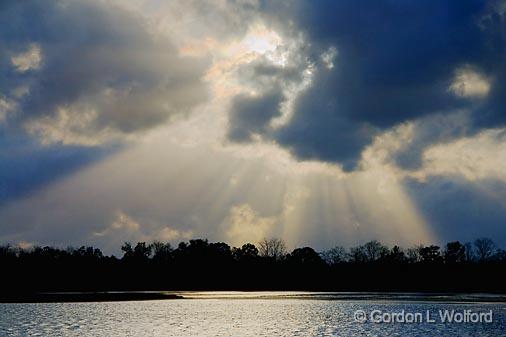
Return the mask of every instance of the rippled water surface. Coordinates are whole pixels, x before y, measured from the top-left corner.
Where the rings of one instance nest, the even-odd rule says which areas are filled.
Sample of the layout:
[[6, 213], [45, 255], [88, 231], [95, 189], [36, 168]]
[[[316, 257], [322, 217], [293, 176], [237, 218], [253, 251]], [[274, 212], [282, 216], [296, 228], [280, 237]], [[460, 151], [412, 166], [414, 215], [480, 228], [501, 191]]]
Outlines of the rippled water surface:
[[[362, 300], [330, 300], [318, 298], [312, 299], [306, 295], [303, 299], [285, 298], [227, 298], [198, 296], [192, 299], [132, 302], [10, 304], [0, 304], [0, 336], [206, 336], [470, 336], [506, 336], [506, 303], [451, 303]], [[354, 312], [361, 309], [368, 315], [374, 310], [379, 310], [383, 313], [398, 312], [420, 312], [424, 314], [424, 323], [375, 323], [371, 322], [359, 323], [354, 320]], [[438, 318], [439, 310], [454, 310], [459, 313], [468, 310], [475, 312], [493, 312], [493, 323], [441, 323]], [[425, 321], [427, 310], [437, 322], [431, 323]]]

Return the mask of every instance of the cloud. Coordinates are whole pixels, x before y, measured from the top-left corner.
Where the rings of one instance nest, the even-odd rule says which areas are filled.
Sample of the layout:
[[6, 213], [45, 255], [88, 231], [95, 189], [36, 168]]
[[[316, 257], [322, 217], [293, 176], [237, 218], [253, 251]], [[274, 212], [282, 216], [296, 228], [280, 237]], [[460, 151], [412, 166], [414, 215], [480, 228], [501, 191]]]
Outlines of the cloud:
[[[62, 142], [88, 145], [111, 136], [134, 134], [157, 126], [176, 116], [184, 114], [207, 99], [207, 88], [201, 79], [207, 66], [207, 60], [180, 56], [177, 49], [166, 36], [154, 32], [143, 17], [110, 2], [96, 0], [88, 1], [54, 1], [47, 3], [29, 0], [21, 2], [15, 1], [3, 5], [0, 11], [2, 26], [0, 41], [3, 47], [0, 53], [0, 92], [15, 102], [17, 107], [15, 122], [28, 128], [31, 133], [38, 135], [46, 142]], [[25, 87], [28, 94], [15, 96], [13, 89]], [[64, 118], [73, 122], [69, 123], [62, 122], [62, 113]]]
[[261, 135], [266, 133], [269, 127], [270, 122], [274, 117], [279, 117], [280, 113], [279, 107], [283, 100], [283, 96], [281, 92], [272, 92], [270, 94], [258, 97], [244, 95], [235, 97], [232, 103], [231, 111], [229, 120], [230, 126], [228, 136], [230, 140], [238, 142], [250, 141], [254, 140], [256, 135]]
[[98, 129], [91, 127], [95, 122], [98, 117], [98, 113], [96, 109], [90, 108], [70, 109], [63, 107], [56, 109], [54, 114], [26, 122], [24, 126], [28, 134], [36, 136], [43, 145], [49, 145], [57, 143], [64, 145], [70, 145], [93, 146], [101, 145], [109, 141], [123, 137], [111, 127], [100, 128]]
[[[390, 158], [396, 165], [405, 170], [415, 170], [420, 168], [423, 163], [423, 153], [429, 147], [436, 144], [443, 144], [459, 138], [468, 136], [475, 132], [471, 112], [467, 110], [457, 111], [434, 114], [404, 123], [404, 125], [410, 125], [411, 129], [411, 135], [409, 139], [403, 138], [402, 145], [395, 153], [392, 153]], [[395, 129], [403, 126], [401, 125], [394, 128]]]
[[0, 206], [24, 197], [33, 192], [58, 179], [62, 179], [70, 174], [110, 155], [118, 150], [118, 146], [108, 146], [97, 148], [82, 147], [58, 144], [42, 145], [36, 140], [29, 139], [14, 132], [0, 133], [0, 161], [3, 165], [0, 165]]
[[420, 179], [425, 179], [429, 176], [461, 176], [469, 181], [486, 180], [492, 179], [506, 182], [506, 173], [505, 169], [506, 157], [506, 129], [493, 129], [484, 131], [472, 137], [464, 137], [448, 143], [435, 145], [428, 148], [423, 155], [423, 165], [421, 169], [412, 175]]
[[11, 62], [17, 71], [22, 73], [31, 70], [36, 70], [40, 68], [42, 61], [42, 55], [40, 47], [34, 43], [29, 45], [29, 47], [27, 51], [11, 57]]
[[466, 66], [457, 70], [453, 82], [448, 89], [458, 96], [473, 98], [483, 98], [487, 96], [490, 90], [491, 86], [490, 80], [480, 73], [468, 66]]
[[326, 68], [330, 70], [330, 69], [334, 68], [334, 65], [335, 59], [337, 55], [337, 49], [334, 47], [330, 47], [329, 49], [321, 54], [321, 58]]
[[503, 2], [389, 1], [267, 2], [254, 0], [172, 1], [102, 0], [6, 1], [0, 3], [0, 198], [0, 241], [58, 245], [93, 244], [115, 253], [124, 240], [185, 240], [192, 237], [206, 237], [212, 241], [253, 242], [264, 236], [283, 237], [289, 246], [310, 245], [322, 250], [336, 244], [350, 245], [377, 238], [389, 244], [412, 244], [442, 240], [486, 235], [500, 237], [504, 232], [504, 174], [506, 71], [505, 7]]
[[109, 235], [114, 234], [119, 231], [126, 232], [130, 232], [137, 233], [141, 227], [139, 223], [134, 220], [122, 211], [118, 211], [115, 219], [111, 225], [105, 229], [99, 232], [95, 232], [94, 235], [101, 237]]
[[405, 187], [407, 192], [420, 211], [424, 214], [440, 243], [457, 240], [464, 242], [473, 240], [479, 237], [490, 237], [500, 246], [506, 245], [504, 230], [504, 220], [506, 216], [506, 184], [493, 178], [477, 183], [458, 176], [433, 176], [422, 182], [415, 180], [406, 180]]
[[256, 0], [216, 0], [202, 1], [198, 0], [176, 1], [160, 1], [112, 0], [119, 5], [139, 12], [154, 22], [156, 30], [169, 32], [178, 45], [185, 45], [189, 42], [195, 42], [199, 40], [208, 38], [229, 41], [241, 36], [249, 29], [250, 24], [257, 20], [262, 1]]
[[7, 114], [15, 110], [15, 104], [10, 100], [8, 100], [0, 96], [0, 123], [4, 122], [6, 120], [7, 116]]
[[[346, 170], [354, 170], [364, 150], [379, 135], [404, 123], [426, 120], [436, 116], [452, 115], [459, 111], [467, 111], [471, 114], [465, 133], [471, 135], [485, 128], [504, 125], [505, 88], [506, 78], [504, 55], [506, 40], [503, 32], [506, 24], [504, 12], [496, 1], [490, 4], [473, 1], [447, 2], [443, 1], [415, 2], [377, 1], [355, 2], [346, 0], [326, 3], [297, 1], [277, 6], [268, 6], [263, 9], [271, 11], [267, 16], [285, 40], [302, 35], [304, 43], [300, 44], [297, 51], [313, 66], [310, 85], [297, 93], [293, 100], [291, 119], [274, 132], [265, 128], [260, 136], [274, 141], [290, 150], [294, 155], [303, 160], [318, 160], [340, 163]], [[262, 111], [270, 111], [270, 116], [278, 116], [279, 100], [268, 100], [278, 89], [264, 91], [264, 98], [258, 97], [256, 101], [264, 103]], [[422, 149], [433, 143], [417, 141], [418, 150], [413, 148], [412, 163], [402, 159], [397, 163], [404, 167], [414, 169], [419, 166]], [[437, 129], [445, 136], [436, 136], [436, 141], [446, 141], [452, 139], [442, 127]], [[238, 117], [241, 106], [236, 104], [237, 111], [232, 110], [232, 122], [243, 123]]]
[[506, 181], [506, 176], [504, 172], [504, 162], [506, 162], [506, 128], [485, 129], [477, 133], [468, 134], [470, 116], [469, 112], [459, 112], [448, 115], [436, 115], [412, 122], [405, 123], [379, 135], [375, 138], [372, 144], [363, 151], [359, 170], [366, 171], [387, 167], [395, 171], [397, 176], [401, 179], [407, 177], [423, 181], [435, 176], [444, 177], [456, 177], [472, 182], [485, 181], [490, 179], [502, 181]]
[[168, 226], [149, 226], [149, 224], [142, 224], [121, 210], [116, 212], [115, 218], [110, 225], [101, 231], [95, 232], [92, 234], [99, 239], [105, 241], [107, 244], [114, 243], [120, 246], [124, 241], [137, 242], [141, 241], [146, 242], [157, 241], [170, 242], [175, 242], [178, 240], [186, 240], [192, 238], [193, 234], [192, 231], [184, 231], [172, 228]]
[[226, 235], [229, 241], [230, 242], [235, 245], [241, 245], [248, 242], [252, 242], [254, 243], [258, 242], [262, 239], [270, 236], [273, 231], [273, 227], [277, 224], [278, 220], [276, 217], [263, 217], [259, 215], [247, 204], [244, 204], [235, 206], [230, 209], [230, 213], [226, 220]]

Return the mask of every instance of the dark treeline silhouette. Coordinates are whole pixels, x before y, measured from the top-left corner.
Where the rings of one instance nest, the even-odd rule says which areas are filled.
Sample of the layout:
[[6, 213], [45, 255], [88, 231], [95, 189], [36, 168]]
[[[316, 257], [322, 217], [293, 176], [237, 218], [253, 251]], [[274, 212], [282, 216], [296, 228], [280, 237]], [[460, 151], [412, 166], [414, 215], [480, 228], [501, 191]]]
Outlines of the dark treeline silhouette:
[[0, 261], [2, 273], [2, 293], [126, 290], [307, 290], [330, 291], [408, 291], [431, 292], [506, 292], [505, 268], [506, 264], [506, 251], [496, 248], [492, 240], [483, 238], [471, 243], [450, 242], [442, 248], [434, 245], [403, 249], [397, 246], [389, 248], [377, 241], [371, 241], [348, 250], [338, 247], [319, 253], [309, 247], [297, 248], [288, 253], [282, 239], [265, 239], [256, 245], [249, 243], [233, 248], [222, 242], [213, 243], [199, 239], [182, 242], [176, 247], [160, 242], [131, 244], [126, 242], [121, 248], [124, 255], [120, 258], [103, 255], [99, 249], [88, 247], [60, 249], [49, 247], [35, 247], [27, 249], [11, 246], [0, 246]]

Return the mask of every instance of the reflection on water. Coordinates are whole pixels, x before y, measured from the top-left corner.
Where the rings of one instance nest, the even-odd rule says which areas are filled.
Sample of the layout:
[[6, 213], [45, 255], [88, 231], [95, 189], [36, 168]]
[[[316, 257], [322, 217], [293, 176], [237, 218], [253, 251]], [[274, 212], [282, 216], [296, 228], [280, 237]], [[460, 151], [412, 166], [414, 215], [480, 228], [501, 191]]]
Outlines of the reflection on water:
[[233, 291], [188, 291], [184, 292], [168, 292], [189, 299], [247, 299], [306, 299], [337, 300], [383, 301], [432, 302], [501, 302], [506, 303], [506, 294], [468, 293], [470, 294], [462, 293], [449, 294], [439, 293], [396, 293], [374, 292], [319, 292], [297, 291], [253, 291], [249, 292]]
[[[243, 298], [236, 293], [230, 298], [225, 298], [216, 293], [198, 293], [200, 298], [177, 300], [130, 302], [84, 303], [0, 304], [0, 336], [182, 336], [365, 336], [503, 336], [506, 329], [506, 303], [458, 303], [383, 301], [373, 300], [331, 301], [318, 298], [312, 300], [308, 293], [303, 299], [283, 298]], [[462, 323], [444, 324], [440, 322], [408, 324], [404, 323], [356, 323], [353, 317], [355, 310], [391, 312], [399, 312], [403, 310], [410, 312], [423, 312], [430, 311], [436, 313], [441, 309], [458, 310], [493, 311], [493, 323]]]

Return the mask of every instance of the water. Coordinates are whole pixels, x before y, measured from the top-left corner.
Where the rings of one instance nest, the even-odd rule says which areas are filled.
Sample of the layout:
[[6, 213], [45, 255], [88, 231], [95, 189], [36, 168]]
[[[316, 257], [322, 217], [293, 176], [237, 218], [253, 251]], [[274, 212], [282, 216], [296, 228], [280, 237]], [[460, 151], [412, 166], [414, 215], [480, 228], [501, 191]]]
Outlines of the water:
[[[409, 301], [368, 299], [364, 300], [330, 300], [308, 294], [299, 298], [272, 294], [265, 296], [213, 293], [194, 293], [191, 299], [155, 301], [87, 303], [0, 304], [0, 336], [172, 336], [385, 336], [506, 336], [506, 303], [456, 303]], [[382, 313], [423, 313], [424, 321], [417, 323], [357, 323], [353, 314], [358, 310], [363, 310], [368, 317], [374, 309]], [[439, 319], [439, 310], [452, 310], [459, 313], [469, 309], [476, 313], [493, 311], [493, 323], [442, 323]], [[427, 311], [436, 322], [425, 322]]]

